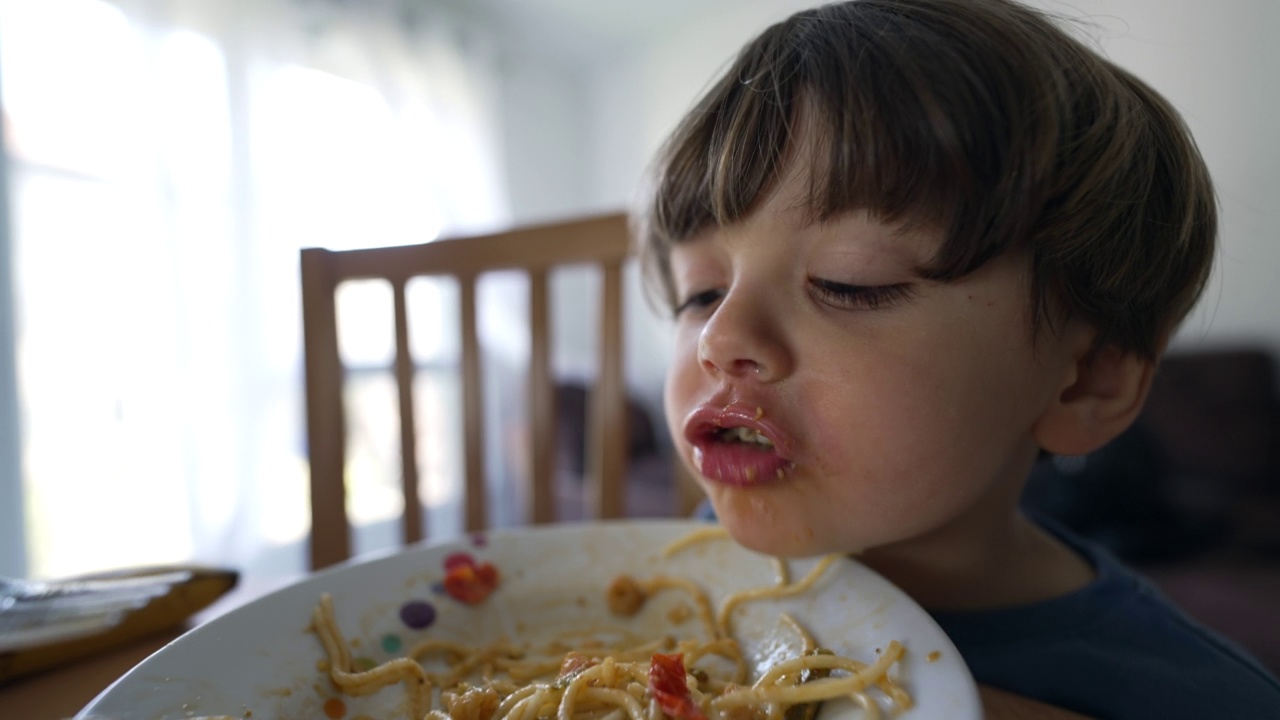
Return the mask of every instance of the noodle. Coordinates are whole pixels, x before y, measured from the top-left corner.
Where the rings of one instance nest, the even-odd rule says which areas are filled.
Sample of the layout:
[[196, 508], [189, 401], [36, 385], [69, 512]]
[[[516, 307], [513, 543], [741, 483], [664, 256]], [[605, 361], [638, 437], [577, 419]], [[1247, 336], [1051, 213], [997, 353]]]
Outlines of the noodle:
[[693, 531], [668, 545], [663, 552], [664, 557], [669, 557], [691, 545], [711, 539], [729, 538], [729, 534], [726, 529], [720, 526], [713, 526]]
[[790, 615], [784, 612], [780, 614], [780, 619], [790, 627], [792, 628], [795, 633], [801, 637], [803, 642], [802, 653], [807, 654], [816, 651], [816, 641], [811, 634]]
[[[331, 596], [322, 594], [311, 623], [328, 659], [328, 675], [339, 691], [351, 696], [369, 695], [398, 682], [405, 684], [412, 720], [665, 720], [773, 720], [794, 719], [790, 709], [805, 711], [794, 717], [812, 718], [819, 702], [847, 696], [862, 706], [866, 718], [880, 718], [880, 707], [873, 690], [901, 711], [912, 706], [911, 694], [889, 674], [906, 652], [902, 644], [894, 639], [870, 664], [821, 650], [814, 636], [790, 615], [782, 613], [779, 620], [800, 640], [801, 654], [773, 665], [751, 684], [741, 643], [731, 634], [732, 611], [751, 601], [793, 596], [810, 590], [838, 556], [823, 557], [800, 581], [792, 582], [785, 562], [774, 558], [777, 584], [738, 592], [724, 598], [717, 613], [704, 589], [690, 579], [659, 575], [643, 581], [619, 576], [604, 592], [611, 612], [621, 617], [636, 614], [652, 594], [674, 591], [686, 594], [695, 606], [702, 638], [621, 639], [605, 644], [598, 634], [570, 646], [558, 641], [537, 651], [503, 641], [479, 647], [442, 639], [423, 639], [401, 656], [362, 672], [353, 671], [350, 650], [335, 621]], [[665, 557], [702, 541], [728, 536], [721, 528], [710, 528], [692, 533], [664, 548]], [[441, 657], [448, 669], [437, 673], [427, 671], [424, 659]], [[434, 690], [438, 690], [442, 708], [434, 708]], [[726, 675], [726, 661], [734, 670]]]
[[783, 584], [744, 591], [729, 596], [721, 607], [716, 622], [721, 634], [731, 635], [730, 622], [730, 615], [737, 606], [745, 602], [759, 599], [787, 597], [799, 594], [808, 590], [834, 561], [841, 556], [833, 554], [823, 557], [807, 575], [796, 583]]
[[349, 695], [358, 696], [371, 694], [388, 685], [404, 680], [408, 690], [414, 717], [419, 717], [430, 708], [432, 688], [421, 665], [409, 658], [396, 658], [364, 672], [352, 672], [350, 652], [337, 627], [334, 617], [331, 597], [326, 592], [321, 598], [313, 616], [313, 624], [329, 658], [330, 678], [342, 690]]

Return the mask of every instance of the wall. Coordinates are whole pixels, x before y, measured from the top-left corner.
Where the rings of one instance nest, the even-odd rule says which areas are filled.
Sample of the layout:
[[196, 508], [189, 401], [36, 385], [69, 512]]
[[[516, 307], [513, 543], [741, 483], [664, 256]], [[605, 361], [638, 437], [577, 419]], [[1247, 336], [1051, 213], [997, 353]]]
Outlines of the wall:
[[[1179, 348], [1259, 341], [1280, 352], [1280, 313], [1276, 313], [1278, 295], [1272, 275], [1280, 265], [1280, 207], [1274, 201], [1280, 191], [1280, 142], [1273, 130], [1280, 124], [1280, 85], [1275, 76], [1280, 60], [1275, 38], [1280, 32], [1280, 5], [1270, 0], [1234, 0], [1210, 4], [1191, 0], [1095, 1], [1084, 6], [1097, 12], [1108, 36], [1105, 46], [1114, 60], [1141, 76], [1178, 106], [1195, 135], [1216, 182], [1222, 210], [1222, 247], [1213, 281], [1196, 313], [1189, 320], [1176, 343]], [[1107, 14], [1123, 16], [1125, 24]]]
[[579, 71], [552, 58], [536, 58], [531, 62], [515, 57], [504, 58], [502, 88], [502, 139], [508, 182], [512, 189], [510, 201], [512, 215], [520, 222], [531, 222], [581, 212], [589, 202], [589, 190], [585, 172], [588, 149], [582, 141], [591, 131], [584, 110], [586, 106], [585, 88]]

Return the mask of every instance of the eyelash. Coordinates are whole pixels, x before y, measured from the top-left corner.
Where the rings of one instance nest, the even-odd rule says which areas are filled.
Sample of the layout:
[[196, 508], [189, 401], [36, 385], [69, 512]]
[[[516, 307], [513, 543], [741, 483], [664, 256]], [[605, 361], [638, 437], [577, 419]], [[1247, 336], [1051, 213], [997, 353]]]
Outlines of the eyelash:
[[676, 307], [674, 315], [678, 316], [688, 310], [708, 307], [719, 299], [724, 294], [718, 289], [712, 289], [710, 290], [705, 290], [694, 293]]
[[912, 291], [909, 284], [899, 284], [875, 286], [866, 286], [847, 284], [816, 278], [810, 278], [809, 283], [812, 289], [819, 299], [829, 304], [840, 307], [873, 310], [892, 305], [910, 298]]
[[[874, 286], [854, 285], [816, 278], [809, 278], [809, 284], [819, 299], [831, 305], [847, 308], [874, 310], [909, 299], [913, 293], [909, 284], [901, 284]], [[723, 296], [723, 292], [717, 288], [694, 293], [676, 307], [674, 314], [677, 316], [689, 310], [709, 307]]]

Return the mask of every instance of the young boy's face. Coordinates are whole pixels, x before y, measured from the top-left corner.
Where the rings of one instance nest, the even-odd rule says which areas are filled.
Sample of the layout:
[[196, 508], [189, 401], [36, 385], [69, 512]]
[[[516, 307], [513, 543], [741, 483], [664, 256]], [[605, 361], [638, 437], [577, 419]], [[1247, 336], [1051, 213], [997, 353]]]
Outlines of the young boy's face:
[[998, 257], [963, 279], [947, 283], [923, 280], [917, 270], [930, 260], [941, 238], [935, 230], [904, 232], [858, 213], [815, 224], [807, 221], [804, 193], [808, 169], [803, 162], [794, 165], [782, 183], [745, 221], [707, 232], [672, 249], [671, 263], [678, 304], [675, 349], [666, 387], [666, 418], [681, 454], [698, 473], [721, 521], [742, 544], [764, 553], [791, 555], [860, 550], [929, 538], [945, 543], [972, 528], [1007, 521], [1038, 449], [1032, 432], [1043, 410], [1071, 383], [1075, 358], [1067, 340], [1045, 333], [1032, 344], [1026, 259], [1015, 252]]

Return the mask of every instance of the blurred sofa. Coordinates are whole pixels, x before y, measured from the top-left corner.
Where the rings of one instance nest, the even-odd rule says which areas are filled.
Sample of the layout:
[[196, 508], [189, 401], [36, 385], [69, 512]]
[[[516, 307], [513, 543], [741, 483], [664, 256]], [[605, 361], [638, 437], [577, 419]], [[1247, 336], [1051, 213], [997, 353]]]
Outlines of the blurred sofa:
[[1128, 432], [1095, 453], [1081, 458], [1052, 458], [1039, 463], [1028, 484], [1024, 504], [1100, 542], [1143, 572], [1193, 617], [1236, 642], [1280, 676], [1280, 396], [1277, 392], [1277, 358], [1261, 346], [1170, 352], [1156, 374], [1149, 399], [1140, 418]]

